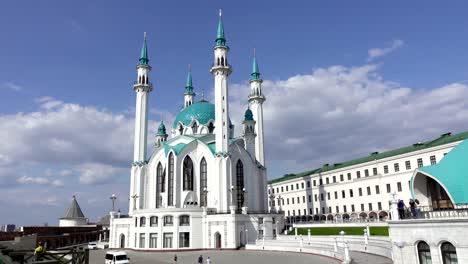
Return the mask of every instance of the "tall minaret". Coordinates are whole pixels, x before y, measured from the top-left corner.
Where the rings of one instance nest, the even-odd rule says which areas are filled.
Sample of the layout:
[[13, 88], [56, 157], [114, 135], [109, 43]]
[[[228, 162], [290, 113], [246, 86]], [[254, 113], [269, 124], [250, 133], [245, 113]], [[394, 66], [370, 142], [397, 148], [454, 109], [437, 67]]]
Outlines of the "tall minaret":
[[228, 83], [227, 78], [232, 71], [227, 60], [227, 54], [229, 50], [228, 46], [226, 44], [226, 40], [224, 36], [224, 32], [222, 20], [222, 13], [220, 9], [219, 15], [219, 19], [216, 42], [214, 49], [214, 61], [213, 66], [210, 71], [214, 76], [215, 102], [215, 127], [216, 153], [227, 153], [228, 149], [229, 131], [229, 124], [228, 91]]
[[149, 81], [149, 73], [151, 70], [151, 68], [148, 64], [149, 60], [148, 57], [146, 39], [146, 31], [144, 37], [144, 41], [140, 56], [139, 63], [136, 68], [138, 74], [137, 81], [134, 85], [133, 88], [136, 93], [136, 106], [135, 125], [134, 148], [134, 162], [146, 162], [147, 133], [148, 113], [148, 94], [152, 89], [152, 85]]
[[255, 156], [258, 162], [263, 166], [265, 166], [264, 153], [264, 139], [263, 116], [263, 102], [266, 100], [262, 92], [262, 79], [260, 78], [260, 74], [258, 65], [256, 59], [255, 49], [254, 48], [253, 66], [250, 83], [251, 91], [248, 99], [251, 109], [253, 113], [253, 117], [256, 122], [255, 125], [255, 130], [257, 135], [255, 139]]
[[193, 91], [192, 79], [191, 70], [191, 66], [189, 63], [188, 68], [188, 72], [185, 89], [184, 96], [184, 108], [188, 107], [188, 106], [192, 105], [194, 100], [195, 94]]

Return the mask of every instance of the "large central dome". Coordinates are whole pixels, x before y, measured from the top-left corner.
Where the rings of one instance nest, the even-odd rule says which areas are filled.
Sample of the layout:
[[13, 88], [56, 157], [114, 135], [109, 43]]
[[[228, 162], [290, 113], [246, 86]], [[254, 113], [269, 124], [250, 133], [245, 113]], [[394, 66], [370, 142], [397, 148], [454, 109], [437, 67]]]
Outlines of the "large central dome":
[[207, 125], [210, 120], [214, 122], [215, 118], [215, 105], [206, 101], [201, 101], [193, 104], [187, 107], [180, 112], [177, 116], [173, 124], [173, 128], [177, 127], [180, 122], [185, 126], [188, 126], [193, 120], [197, 120], [199, 124], [203, 125]]

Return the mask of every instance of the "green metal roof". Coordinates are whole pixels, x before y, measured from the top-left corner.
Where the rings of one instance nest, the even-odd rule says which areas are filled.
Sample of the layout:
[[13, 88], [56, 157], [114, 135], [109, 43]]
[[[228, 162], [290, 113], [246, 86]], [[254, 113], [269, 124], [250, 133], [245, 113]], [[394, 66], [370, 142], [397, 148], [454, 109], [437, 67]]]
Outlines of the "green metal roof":
[[145, 31], [143, 46], [141, 50], [139, 62], [140, 62], [140, 65], [147, 65], [149, 61], [148, 57], [147, 46], [146, 37], [146, 33]]
[[[216, 153], [215, 140], [215, 135], [213, 134], [209, 134], [200, 136], [190, 135], [186, 135], [178, 136], [166, 142], [163, 142], [165, 153], [166, 158], [168, 154], [172, 149], [175, 153], [175, 155], [178, 155], [187, 145], [196, 140], [202, 144], [206, 145], [210, 150], [213, 155]], [[169, 145], [172, 144], [170, 143], [180, 137], [189, 138], [193, 140], [187, 143], [180, 143], [173, 146]], [[231, 138], [229, 141], [229, 145], [233, 144], [240, 138]]]
[[[180, 122], [186, 126], [190, 124], [193, 120], [197, 120], [199, 124], [206, 125], [208, 124], [210, 120], [215, 120], [215, 105], [206, 101], [199, 101], [183, 109], [177, 116], [173, 124], [173, 128], [176, 128]], [[229, 125], [231, 122], [229, 119]]]
[[224, 29], [222, 19], [222, 14], [220, 9], [219, 18], [217, 33], [217, 37], [215, 41], [216, 41], [216, 46], [225, 46], [226, 40], [224, 34]]
[[253, 59], [253, 63], [251, 76], [251, 80], [260, 80], [260, 76], [259, 67], [256, 60], [256, 56], [254, 56]]
[[372, 161], [386, 158], [404, 154], [429, 148], [438, 146], [463, 140], [468, 139], [468, 131], [453, 135], [447, 133], [442, 135], [438, 138], [430, 141], [414, 144], [410, 146], [400, 148], [380, 153], [376, 152], [368, 156], [344, 162], [330, 165], [327, 164], [320, 168], [315, 169], [299, 173], [295, 173], [287, 174], [282, 177], [270, 180], [268, 183], [271, 184], [314, 174], [321, 172], [325, 172], [344, 168]]
[[255, 120], [253, 118], [253, 114], [251, 110], [250, 109], [249, 107], [245, 112], [244, 119], [246, 121], [251, 121]]
[[468, 140], [464, 140], [454, 148], [438, 163], [434, 165], [419, 168], [420, 171], [425, 172], [438, 179], [447, 189], [455, 204], [468, 204]]

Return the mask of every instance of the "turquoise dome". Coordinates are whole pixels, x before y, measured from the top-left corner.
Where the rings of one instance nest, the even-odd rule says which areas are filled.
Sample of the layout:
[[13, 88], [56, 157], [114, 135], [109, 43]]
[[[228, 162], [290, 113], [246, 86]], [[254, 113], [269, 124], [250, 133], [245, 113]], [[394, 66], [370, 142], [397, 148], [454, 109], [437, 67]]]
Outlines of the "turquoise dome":
[[159, 125], [157, 135], [164, 135], [162, 136], [166, 135], [166, 129], [164, 124], [161, 120], [160, 127]]
[[254, 119], [253, 120], [253, 115], [252, 111], [248, 108], [245, 112], [244, 119], [246, 121], [253, 121]]
[[[204, 125], [208, 125], [210, 120], [215, 120], [215, 105], [209, 102], [202, 100], [191, 105], [183, 109], [177, 116], [173, 124], [173, 128], [177, 128], [178, 124], [181, 122], [184, 126], [188, 126], [193, 120], [197, 120], [199, 124]], [[231, 126], [231, 121], [229, 118], [229, 123]]]

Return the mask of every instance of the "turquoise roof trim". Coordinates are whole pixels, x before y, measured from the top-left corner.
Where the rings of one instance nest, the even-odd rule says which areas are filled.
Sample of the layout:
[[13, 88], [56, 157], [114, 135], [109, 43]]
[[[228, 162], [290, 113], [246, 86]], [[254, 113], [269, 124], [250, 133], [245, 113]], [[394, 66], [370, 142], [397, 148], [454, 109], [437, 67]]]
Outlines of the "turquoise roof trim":
[[434, 165], [419, 168], [419, 171], [424, 172], [434, 177], [445, 186], [450, 195], [454, 201], [455, 204], [468, 204], [468, 140], [465, 140], [455, 147], [438, 163]]
[[268, 183], [271, 184], [311, 175], [318, 173], [341, 169], [352, 166], [372, 161], [386, 158], [404, 154], [429, 148], [438, 146], [463, 140], [468, 139], [468, 131], [466, 131], [461, 133], [453, 135], [450, 133], [444, 134], [437, 138], [436, 139], [420, 143], [414, 144], [410, 146], [400, 148], [380, 153], [376, 152], [368, 156], [340, 163], [331, 164], [324, 165], [323, 167], [299, 173], [291, 173], [275, 179], [270, 180]]
[[167, 157], [169, 153], [172, 149], [174, 151], [175, 155], [177, 155], [189, 144], [185, 144], [181, 143], [174, 146], [170, 146], [170, 145], [166, 143], [162, 144], [164, 145], [165, 154]]
[[140, 65], [147, 65], [149, 61], [148, 56], [147, 45], [146, 36], [146, 32], [144, 38], [143, 46], [141, 50], [139, 62], [140, 62]]
[[193, 89], [192, 79], [191, 70], [189, 70], [187, 77], [185, 89], [185, 94], [188, 95], [192, 95], [194, 94]]
[[256, 60], [256, 56], [254, 56], [253, 59], [253, 63], [251, 77], [252, 77], [251, 80], [260, 80], [260, 74], [259, 67]]

